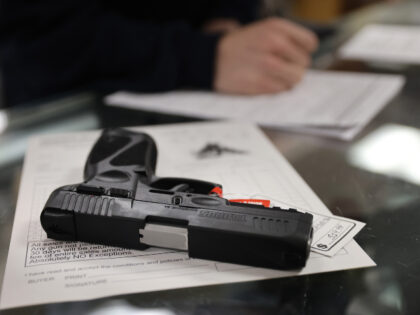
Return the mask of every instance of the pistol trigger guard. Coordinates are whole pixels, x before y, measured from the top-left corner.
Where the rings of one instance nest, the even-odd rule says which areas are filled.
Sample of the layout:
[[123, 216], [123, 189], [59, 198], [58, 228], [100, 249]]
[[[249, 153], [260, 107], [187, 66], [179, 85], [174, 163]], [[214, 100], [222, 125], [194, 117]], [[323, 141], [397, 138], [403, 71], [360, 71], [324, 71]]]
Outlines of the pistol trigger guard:
[[191, 190], [189, 185], [184, 183], [180, 183], [182, 184], [179, 184], [170, 189], [170, 191], [177, 192], [190, 192], [190, 190]]

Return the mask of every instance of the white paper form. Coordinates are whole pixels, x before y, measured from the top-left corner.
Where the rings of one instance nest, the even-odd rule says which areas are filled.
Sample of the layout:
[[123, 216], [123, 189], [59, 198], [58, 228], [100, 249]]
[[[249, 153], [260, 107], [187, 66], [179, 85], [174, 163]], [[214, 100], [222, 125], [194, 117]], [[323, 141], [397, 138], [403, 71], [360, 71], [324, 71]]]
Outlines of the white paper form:
[[233, 119], [242, 121], [255, 122], [260, 125], [339, 138], [345, 140], [351, 140], [401, 89], [404, 83], [404, 77], [395, 75], [360, 74], [356, 73], [317, 71], [313, 70], [308, 72], [302, 82], [296, 86], [293, 90], [277, 94], [256, 96], [240, 96], [198, 91], [181, 91], [153, 94], [138, 94], [126, 92], [117, 92], [105, 98], [107, 104], [122, 107], [174, 114], [193, 117], [213, 119]]
[[371, 62], [379, 62], [399, 64], [420, 64], [420, 26], [394, 25], [371, 24], [363, 28], [345, 44], [339, 50], [339, 56], [343, 59], [349, 59], [366, 61]]
[[[50, 192], [57, 186], [81, 182], [83, 167], [87, 156], [99, 132], [43, 136], [32, 139], [26, 156], [9, 252], [0, 301], [0, 308], [6, 308], [36, 304], [89, 299], [120, 294], [161, 290], [298, 275], [371, 266], [375, 264], [352, 239], [336, 256], [330, 258], [316, 253], [311, 253], [306, 267], [298, 271], [280, 271], [194, 259], [189, 259], [186, 253], [154, 248], [143, 251], [138, 251], [83, 243], [61, 242], [47, 239], [39, 223], [40, 212]], [[264, 195], [298, 208], [304, 208], [321, 214], [330, 215], [329, 211], [287, 162], [270, 143], [260, 130], [251, 125], [227, 123], [196, 123], [142, 128], [154, 137], [157, 143], [159, 155], [157, 169], [157, 176], [172, 176], [197, 178], [223, 183], [225, 194]], [[199, 154], [210, 143], [238, 150], [243, 153], [210, 154], [207, 158]]]

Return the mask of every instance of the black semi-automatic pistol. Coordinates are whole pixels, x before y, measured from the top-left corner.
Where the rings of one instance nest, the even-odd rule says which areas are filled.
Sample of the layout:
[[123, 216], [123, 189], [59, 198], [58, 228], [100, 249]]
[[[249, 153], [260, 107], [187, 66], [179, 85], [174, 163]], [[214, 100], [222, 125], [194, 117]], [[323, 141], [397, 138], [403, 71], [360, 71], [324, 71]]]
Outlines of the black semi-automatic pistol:
[[141, 250], [153, 246], [188, 251], [189, 257], [278, 269], [296, 269], [304, 267], [309, 254], [312, 237], [312, 215], [300, 212], [294, 209], [268, 208], [258, 205], [233, 202], [221, 197], [222, 187], [216, 184], [199, 180], [180, 178], [157, 178], [154, 173], [157, 159], [157, 149], [153, 140], [149, 135], [120, 129], [109, 129], [104, 131], [89, 154], [84, 171], [84, 183], [57, 188], [50, 196], [41, 214], [41, 223], [49, 238], [68, 241], [80, 241]]

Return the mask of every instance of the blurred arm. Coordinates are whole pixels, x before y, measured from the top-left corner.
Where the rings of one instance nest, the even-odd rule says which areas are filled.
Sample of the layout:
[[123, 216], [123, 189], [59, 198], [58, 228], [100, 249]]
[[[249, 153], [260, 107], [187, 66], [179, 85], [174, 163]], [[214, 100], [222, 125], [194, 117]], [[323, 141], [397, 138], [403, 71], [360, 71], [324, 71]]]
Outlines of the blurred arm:
[[22, 1], [2, 1], [0, 17], [3, 80], [8, 103], [13, 104], [82, 86], [94, 86], [105, 91], [124, 89], [143, 91], [161, 91], [186, 86], [205, 88], [212, 88], [215, 51], [220, 36], [215, 34], [203, 34], [182, 21], [175, 21], [165, 24], [145, 22], [120, 16], [104, 9], [95, 1], [46, 1], [26, 4]]

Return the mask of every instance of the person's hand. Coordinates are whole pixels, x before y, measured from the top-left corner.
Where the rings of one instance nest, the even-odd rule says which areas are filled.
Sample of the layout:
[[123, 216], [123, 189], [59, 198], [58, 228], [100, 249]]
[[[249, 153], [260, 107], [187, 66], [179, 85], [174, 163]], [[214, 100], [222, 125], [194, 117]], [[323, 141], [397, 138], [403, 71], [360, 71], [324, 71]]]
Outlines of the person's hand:
[[215, 90], [224, 93], [247, 94], [256, 94], [275, 93], [290, 89], [300, 81], [310, 63], [310, 54], [318, 47], [318, 41], [314, 33], [296, 24], [280, 18], [271, 18], [257, 22], [230, 32], [221, 38], [218, 44], [213, 85]]

